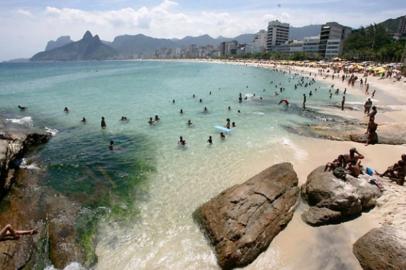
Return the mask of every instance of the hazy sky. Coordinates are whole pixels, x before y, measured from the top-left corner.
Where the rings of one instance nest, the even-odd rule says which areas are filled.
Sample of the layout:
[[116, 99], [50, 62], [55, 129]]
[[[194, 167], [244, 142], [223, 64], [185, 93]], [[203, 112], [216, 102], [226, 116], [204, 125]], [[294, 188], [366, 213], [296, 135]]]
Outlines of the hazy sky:
[[215, 37], [220, 35], [231, 37], [243, 33], [253, 33], [266, 27], [268, 20], [278, 19], [289, 23], [294, 26], [301, 26], [311, 24], [319, 24], [329, 21], [335, 21], [353, 27], [357, 27], [375, 22], [380, 22], [388, 18], [395, 18], [406, 14], [406, 0], [275, 0], [201, 0], [195, 1], [187, 0], [34, 0], [0, 0], [0, 60], [4, 60], [22, 57], [31, 57], [34, 53], [43, 50], [48, 40], [55, 39], [62, 35], [70, 35], [72, 39], [76, 40], [80, 38], [87, 29], [94, 34], [98, 33], [103, 40], [112, 40], [116, 35], [142, 33], [150, 36], [170, 38], [191, 35], [209, 34]]

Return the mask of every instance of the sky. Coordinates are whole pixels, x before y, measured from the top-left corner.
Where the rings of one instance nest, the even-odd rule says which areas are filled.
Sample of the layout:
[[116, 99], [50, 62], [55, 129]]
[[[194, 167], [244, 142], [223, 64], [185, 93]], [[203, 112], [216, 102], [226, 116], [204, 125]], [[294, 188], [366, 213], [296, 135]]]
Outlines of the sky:
[[168, 38], [178, 38], [208, 34], [214, 37], [220, 36], [233, 37], [243, 33], [254, 33], [266, 28], [267, 24], [270, 20], [278, 19], [297, 27], [312, 24], [320, 24], [330, 21], [336, 21], [342, 24], [356, 28], [383, 21], [389, 18], [395, 18], [406, 14], [406, 0], [254, 0], [124, 0], [0, 0], [0, 61], [18, 58], [27, 58], [44, 49], [48, 40], [53, 40], [63, 35], [69, 35], [74, 40], [80, 39], [86, 30], [90, 30], [93, 34], [97, 34], [104, 40], [112, 41], [115, 36], [125, 34], [143, 34], [155, 37]]

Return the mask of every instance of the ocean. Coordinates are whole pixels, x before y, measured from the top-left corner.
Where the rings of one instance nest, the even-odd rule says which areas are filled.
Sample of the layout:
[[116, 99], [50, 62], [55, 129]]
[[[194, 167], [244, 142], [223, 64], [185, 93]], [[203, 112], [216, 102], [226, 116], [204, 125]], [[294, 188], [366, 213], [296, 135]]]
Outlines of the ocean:
[[[55, 133], [53, 139], [41, 149], [36, 158], [39, 166], [47, 170], [44, 184], [80, 203], [92, 215], [90, 224], [98, 228], [96, 253], [99, 257], [95, 269], [218, 269], [214, 254], [192, 218], [193, 211], [201, 204], [231, 185], [243, 182], [258, 172], [255, 164], [265, 159], [269, 160], [269, 166], [277, 162], [305, 159], [308, 153], [295, 142], [297, 135], [290, 134], [285, 127], [311, 122], [312, 118], [302, 111], [302, 96], [306, 93], [308, 106], [322, 106], [341, 102], [341, 95], [329, 99], [329, 85], [316, 82], [310, 86], [293, 88], [300, 78], [290, 74], [254, 67], [208, 63], [143, 61], [106, 61], [99, 62], [0, 64], [0, 115], [14, 122], [48, 129]], [[215, 126], [225, 126], [227, 118], [237, 125], [222, 141]], [[151, 126], [147, 119], [159, 115], [160, 121]], [[102, 130], [100, 126], [101, 117], [105, 117], [107, 128]], [[179, 135], [186, 139], [186, 146], [178, 145]], [[289, 107], [278, 104], [283, 98], [290, 101]], [[83, 228], [89, 227], [89, 217], [85, 216]], [[21, 113], [16, 107], [20, 104], [28, 108]], [[108, 149], [111, 139], [115, 142], [113, 150]], [[239, 93], [243, 94], [243, 103], [238, 102]], [[210, 135], [213, 139], [213, 145], [206, 143]], [[119, 121], [125, 115], [129, 121]], [[69, 113], [64, 112], [64, 107], [69, 107]], [[86, 124], [81, 122], [82, 117], [86, 118]], [[311, 89], [314, 96], [307, 95]], [[187, 126], [188, 119], [193, 123]]]

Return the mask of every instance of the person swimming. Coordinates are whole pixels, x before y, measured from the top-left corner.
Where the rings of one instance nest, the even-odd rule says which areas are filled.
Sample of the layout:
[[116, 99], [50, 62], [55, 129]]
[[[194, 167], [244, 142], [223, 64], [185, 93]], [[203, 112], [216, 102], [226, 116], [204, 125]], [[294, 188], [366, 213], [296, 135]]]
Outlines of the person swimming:
[[69, 113], [69, 111], [68, 107], [65, 107], [64, 110], [65, 113]]
[[84, 117], [83, 116], [81, 122], [84, 123], [86, 123], [86, 118]]
[[101, 128], [105, 129], [107, 126], [106, 125], [105, 118], [103, 117], [101, 117]]
[[180, 109], [180, 114], [183, 114], [183, 109]]
[[126, 122], [124, 121], [128, 121], [128, 118], [126, 116], [122, 116], [120, 120], [121, 121]]
[[202, 103], [204, 101], [201, 99], [199, 99], [199, 102]]
[[241, 113], [241, 111], [239, 110], [236, 112]]
[[160, 117], [157, 115], [155, 115], [155, 121], [158, 122], [160, 121]]
[[194, 94], [191, 96], [194, 98], [197, 96]]
[[210, 145], [213, 144], [212, 137], [213, 136], [209, 136], [209, 137], [207, 141]]
[[186, 141], [184, 140], [182, 136], [180, 136], [179, 139], [178, 144], [182, 146], [185, 146], [186, 145]]
[[234, 123], [233, 121], [231, 126], [234, 128], [236, 127], [235, 121]]
[[114, 148], [114, 142], [115, 141], [111, 140], [109, 146], [109, 150], [111, 150], [111, 152]]
[[175, 104], [175, 99], [174, 100], [173, 98], [172, 103]]
[[278, 102], [279, 105], [283, 103], [287, 106], [289, 106], [289, 101], [287, 99], [284, 99], [280, 100], [279, 104]]
[[208, 113], [208, 111], [207, 107], [204, 107], [204, 108], [203, 112], [206, 113]]
[[188, 126], [191, 127], [193, 125], [191, 120], [189, 119], [187, 123]]
[[231, 107], [229, 105], [228, 107], [228, 111], [231, 111]]
[[223, 140], [226, 138], [223, 132], [220, 132], [220, 138]]
[[18, 109], [21, 111], [23, 111], [27, 109], [27, 107], [19, 105], [18, 104]]
[[150, 117], [148, 123], [150, 124], [148, 125], [153, 125], [154, 123], [153, 119], [154, 118]]

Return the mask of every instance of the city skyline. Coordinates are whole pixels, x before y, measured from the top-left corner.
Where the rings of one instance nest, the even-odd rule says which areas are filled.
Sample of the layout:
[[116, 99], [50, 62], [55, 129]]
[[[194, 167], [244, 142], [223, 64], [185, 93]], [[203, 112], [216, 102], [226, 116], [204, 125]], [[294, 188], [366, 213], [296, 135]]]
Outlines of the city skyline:
[[[312, 24], [322, 24], [329, 21], [335, 21], [354, 28], [380, 22], [390, 18], [395, 18], [406, 14], [406, 4], [401, 1], [356, 1], [358, 2], [329, 0], [325, 1], [317, 0], [300, 1], [294, 0], [277, 1], [279, 3], [269, 3], [265, 1], [223, 1], [219, 3], [210, 0], [203, 3], [191, 3], [191, 1], [178, 0], [142, 1], [116, 0], [112, 1], [101, 0], [83, 3], [83, 1], [63, 1], [46, 0], [39, 4], [31, 0], [20, 0], [16, 1], [1, 1], [0, 6], [0, 31], [3, 41], [0, 47], [0, 60], [31, 56], [35, 53], [44, 49], [47, 41], [53, 40], [62, 35], [70, 35], [73, 40], [79, 40], [86, 29], [95, 34], [99, 34], [102, 39], [110, 41], [117, 35], [139, 33], [158, 38], [181, 38], [185, 36], [196, 36], [207, 34], [216, 37], [221, 36], [232, 37], [245, 33], [254, 33], [266, 28], [269, 21], [277, 19], [296, 27]], [[307, 12], [312, 12], [312, 16], [302, 16]]]

